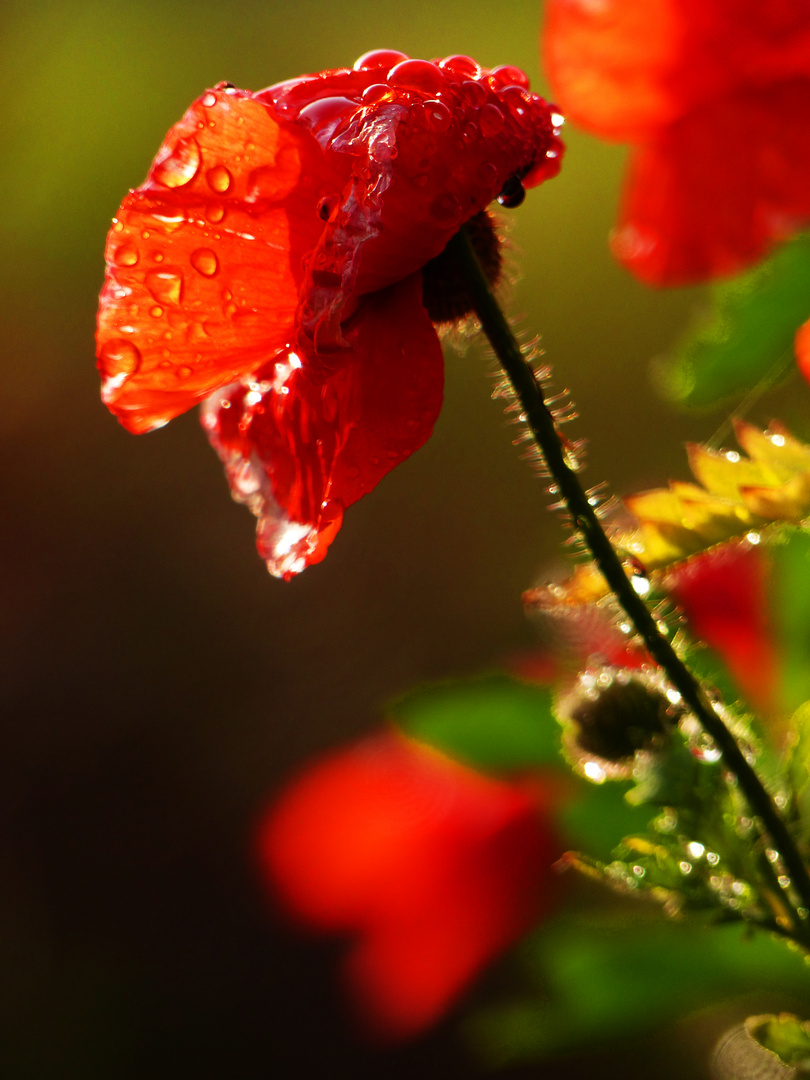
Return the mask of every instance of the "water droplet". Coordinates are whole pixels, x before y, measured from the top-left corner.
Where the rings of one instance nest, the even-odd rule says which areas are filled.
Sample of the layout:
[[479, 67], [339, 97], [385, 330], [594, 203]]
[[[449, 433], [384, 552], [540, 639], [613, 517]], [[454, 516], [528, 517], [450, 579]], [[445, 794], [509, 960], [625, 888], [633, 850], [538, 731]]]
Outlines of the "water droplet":
[[384, 101], [391, 101], [395, 99], [396, 93], [387, 84], [381, 83], [376, 83], [367, 87], [363, 92], [361, 96], [362, 103], [369, 105], [378, 103]]
[[208, 90], [203, 96], [201, 100], [203, 106], [210, 108], [216, 105], [217, 101], [216, 95], [212, 92]]
[[476, 79], [480, 77], [481, 73], [481, 69], [475, 60], [465, 55], [457, 54], [446, 58], [440, 61], [438, 66], [443, 70], [447, 70], [458, 76], [464, 76], [470, 79]]
[[150, 315], [155, 318], [160, 318], [164, 313], [164, 309], [157, 305], [150, 308]]
[[139, 251], [132, 245], [125, 244], [120, 246], [115, 250], [113, 258], [116, 264], [128, 267], [135, 266], [139, 260]]
[[247, 181], [247, 201], [254, 202], [260, 199], [276, 200], [282, 197], [288, 190], [287, 182], [282, 180], [277, 169], [272, 166], [267, 165], [258, 167], [250, 172]]
[[120, 380], [118, 385], [137, 371], [140, 365], [142, 357], [137, 347], [128, 340], [121, 338], [113, 338], [106, 342], [99, 351], [98, 358], [98, 367], [104, 379], [115, 379]]
[[362, 55], [354, 64], [354, 70], [358, 71], [371, 70], [377, 68], [384, 67], [387, 69], [400, 62], [408, 59], [407, 55], [399, 51], [382, 49], [380, 50], [372, 50]]
[[214, 203], [207, 208], [206, 217], [209, 222], [216, 224], [220, 223], [224, 218], [226, 214], [226, 207], [220, 203]]
[[466, 80], [461, 85], [461, 92], [466, 102], [474, 108], [478, 108], [484, 105], [488, 96], [487, 91], [481, 83], [471, 80]]
[[178, 379], [184, 380], [189, 378], [192, 374], [192, 368], [186, 365], [184, 365], [177, 368], [175, 373]]
[[430, 214], [441, 223], [449, 226], [455, 224], [461, 220], [462, 214], [462, 208], [457, 198], [450, 193], [446, 192], [436, 196], [433, 200], [430, 206]]
[[162, 252], [158, 251], [152, 253], [152, 257], [155, 262], [160, 263], [164, 261], [164, 256]]
[[232, 176], [228, 169], [223, 165], [216, 165], [209, 169], [206, 174], [206, 178], [209, 186], [212, 190], [220, 194], [226, 193], [232, 185]]
[[463, 125], [461, 132], [462, 139], [468, 146], [478, 140], [480, 134], [478, 126], [471, 121], [469, 121]]
[[522, 70], [510, 65], [503, 65], [493, 68], [491, 74], [499, 78], [504, 86], [513, 85], [528, 90], [530, 86], [529, 79]]
[[486, 137], [492, 137], [498, 134], [503, 128], [505, 123], [505, 119], [502, 111], [493, 104], [487, 103], [480, 108], [478, 115], [478, 122], [483, 135]]
[[483, 162], [479, 167], [476, 173], [476, 178], [481, 185], [488, 188], [492, 187], [497, 183], [498, 177], [498, 171], [496, 166], [491, 162]]
[[425, 125], [428, 129], [438, 132], [444, 132], [448, 129], [452, 122], [452, 113], [442, 102], [435, 100], [429, 100], [424, 103], [420, 114]]
[[169, 188], [177, 188], [187, 185], [196, 176], [201, 164], [201, 152], [198, 144], [193, 137], [180, 138], [156, 164], [152, 172], [152, 178], [158, 183]]
[[518, 207], [522, 204], [525, 198], [525, 191], [521, 182], [517, 176], [512, 176], [504, 185], [498, 197], [498, 202], [504, 207], [509, 209]]
[[299, 122], [304, 122], [310, 129], [319, 129], [330, 123], [334, 123], [357, 108], [357, 102], [342, 96], [333, 96], [319, 99], [302, 108], [298, 117]]
[[181, 300], [183, 283], [181, 274], [166, 270], [168, 271], [151, 271], [146, 275], [145, 284], [156, 301], [165, 306], [178, 306]]
[[219, 266], [219, 262], [217, 256], [211, 249], [205, 248], [200, 248], [191, 253], [190, 260], [192, 265], [195, 270], [202, 275], [208, 277], [212, 277], [218, 272]]
[[388, 71], [387, 81], [393, 86], [436, 94], [444, 85], [445, 77], [440, 69], [434, 64], [428, 61], [416, 59], [408, 59], [397, 64]]

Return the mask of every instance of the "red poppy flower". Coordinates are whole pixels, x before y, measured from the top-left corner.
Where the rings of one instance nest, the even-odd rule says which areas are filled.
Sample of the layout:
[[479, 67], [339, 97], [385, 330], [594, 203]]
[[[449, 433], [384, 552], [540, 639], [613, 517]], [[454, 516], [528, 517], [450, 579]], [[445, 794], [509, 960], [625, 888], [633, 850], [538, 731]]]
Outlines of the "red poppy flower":
[[614, 252], [639, 278], [654, 284], [679, 284], [734, 272], [758, 258], [810, 217], [810, 8], [805, 0], [547, 0], [544, 49], [548, 74], [563, 109], [570, 118], [601, 137], [633, 144], [630, 171], [613, 245]]
[[367, 1025], [379, 1036], [396, 1039], [414, 1035], [436, 1020], [487, 962], [529, 928], [549, 907], [554, 886], [551, 864], [562, 854], [543, 803], [549, 794], [484, 777], [425, 746], [390, 731], [340, 751], [313, 766], [292, 785], [261, 822], [259, 852], [262, 869], [290, 911], [311, 928], [355, 936], [344, 968], [352, 994]]
[[106, 281], [101, 296], [97, 340], [104, 401], [131, 432], [153, 429], [206, 398], [202, 420], [225, 465], [234, 495], [258, 516], [258, 546], [272, 573], [286, 577], [321, 559], [340, 525], [343, 511], [428, 438], [441, 405], [443, 376], [441, 348], [434, 326], [469, 312], [448, 268], [436, 261], [460, 226], [474, 218], [483, 260], [496, 278], [500, 264], [497, 235], [485, 208], [494, 198], [516, 206], [525, 188], [557, 173], [560, 164], [559, 115], [529, 90], [526, 75], [511, 66], [484, 70], [468, 57], [456, 56], [434, 63], [385, 49], [364, 55], [351, 69], [321, 72], [251, 93], [223, 84], [201, 96], [169, 133], [143, 185], [126, 197], [108, 237]]
[[696, 639], [704, 642], [719, 653], [736, 683], [755, 707], [771, 715], [779, 711], [778, 679], [779, 661], [773, 627], [768, 616], [768, 558], [762, 548], [743, 542], [722, 545], [677, 565], [667, 575], [668, 590], [683, 612]]

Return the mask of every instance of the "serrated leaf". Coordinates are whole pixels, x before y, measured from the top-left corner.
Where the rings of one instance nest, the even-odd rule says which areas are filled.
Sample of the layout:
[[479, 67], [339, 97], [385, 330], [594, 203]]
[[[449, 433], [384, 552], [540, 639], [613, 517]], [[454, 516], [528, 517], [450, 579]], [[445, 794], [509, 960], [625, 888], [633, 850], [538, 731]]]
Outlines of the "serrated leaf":
[[[652, 576], [718, 544], [742, 538], [777, 523], [800, 525], [810, 516], [810, 447], [793, 438], [782, 425], [775, 422], [764, 432], [741, 420], [734, 425], [738, 441], [748, 456], [733, 452], [718, 453], [693, 444], [688, 450], [690, 466], [700, 484], [673, 482], [665, 489], [656, 489], [626, 497], [623, 502], [638, 522], [636, 529], [616, 532], [610, 538], [622, 557]], [[599, 601], [608, 594], [607, 583], [593, 564], [582, 564], [564, 584], [537, 588], [524, 594], [524, 602], [546, 611]]]
[[810, 235], [796, 238], [759, 266], [734, 280], [717, 285], [710, 290], [708, 310], [697, 317], [662, 366], [662, 381], [669, 396], [682, 405], [693, 408], [706, 408], [733, 397], [741, 398], [763, 382], [777, 383], [793, 370], [792, 355], [793, 338], [797, 328], [810, 316]]
[[746, 1031], [759, 1045], [774, 1054], [784, 1065], [797, 1068], [803, 1076], [810, 1072], [810, 1022], [800, 1020], [792, 1014], [782, 1013], [778, 1015], [765, 1015], [749, 1017], [745, 1022]]

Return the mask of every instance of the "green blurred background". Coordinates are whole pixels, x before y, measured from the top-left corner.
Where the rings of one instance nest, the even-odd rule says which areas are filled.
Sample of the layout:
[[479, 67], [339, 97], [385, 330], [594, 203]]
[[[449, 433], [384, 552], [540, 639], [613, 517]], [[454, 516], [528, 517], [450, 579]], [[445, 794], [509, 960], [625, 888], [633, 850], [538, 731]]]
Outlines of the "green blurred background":
[[[253, 519], [230, 501], [221, 470], [192, 413], [145, 437], [129, 436], [100, 405], [92, 350], [105, 233], [125, 190], [140, 183], [167, 129], [203, 89], [224, 78], [251, 90], [308, 71], [350, 64], [367, 49], [389, 46], [423, 58], [468, 52], [485, 65], [518, 64], [541, 89], [537, 49], [540, 9], [534, 0], [488, 5], [476, 0], [421, 0], [407, 4], [185, 0], [4, 1], [0, 15], [0, 177], [2, 377], [1, 683], [0, 822], [0, 1075], [18, 1080], [39, 1078], [468, 1077], [478, 1072], [450, 1020], [420, 1044], [385, 1054], [366, 1050], [348, 1033], [336, 1008], [331, 949], [298, 940], [273, 918], [248, 859], [250, 824], [285, 776], [309, 756], [373, 726], [387, 698], [427, 680], [477, 671], [533, 643], [520, 592], [562, 563], [561, 531], [541, 486], [516, 451], [500, 405], [491, 401], [491, 360], [479, 346], [447, 351], [447, 401], [432, 441], [351, 512], [326, 561], [287, 585], [269, 578], [253, 549]], [[709, 437], [723, 416], [679, 417], [655, 395], [648, 363], [668, 347], [698, 295], [647, 291], [612, 263], [607, 249], [624, 153], [570, 131], [564, 173], [510, 214], [515, 311], [529, 334], [541, 333], [558, 383], [572, 388], [590, 444], [589, 482], [606, 479], [618, 494], [686, 475], [683, 441]], [[626, 1075], [627, 1047], [508, 1073], [509, 1077]], [[665, 1034], [643, 1044], [658, 1077], [684, 1075], [684, 1035]], [[805, 403], [787, 395], [774, 407], [786, 420]], [[710, 1038], [701, 1026], [695, 1053]]]

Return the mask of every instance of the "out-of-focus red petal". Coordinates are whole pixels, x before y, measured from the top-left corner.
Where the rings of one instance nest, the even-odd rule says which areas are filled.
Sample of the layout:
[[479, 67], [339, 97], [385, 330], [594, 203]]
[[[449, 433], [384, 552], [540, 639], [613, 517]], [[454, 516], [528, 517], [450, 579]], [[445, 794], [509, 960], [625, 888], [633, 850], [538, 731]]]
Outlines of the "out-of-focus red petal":
[[797, 362], [800, 371], [806, 380], [810, 383], [810, 319], [800, 326], [795, 335], [794, 345]]
[[766, 252], [772, 244], [787, 237], [810, 218], [810, 80], [794, 80], [759, 89], [743, 89], [699, 107], [635, 153], [628, 182], [619, 226], [611, 243], [615, 254], [636, 276], [654, 285], [684, 284], [736, 272]]
[[675, 568], [668, 576], [668, 585], [671, 593], [682, 610], [695, 637], [707, 644], [721, 655], [732, 676], [753, 705], [771, 715], [777, 706], [776, 698], [778, 655], [767, 611], [768, 568], [766, 554], [761, 548], [740, 544], [727, 544], [693, 558]]
[[677, 2], [664, 0], [547, 0], [542, 40], [545, 66], [557, 101], [568, 119], [607, 139], [635, 141], [677, 117], [683, 109], [683, 86], [679, 97], [669, 82], [679, 63], [685, 29]]
[[347, 960], [347, 975], [362, 1015], [377, 1033], [392, 1038], [413, 1035], [438, 1018], [478, 970], [532, 924], [548, 907], [552, 890], [550, 866], [559, 854], [558, 841], [530, 795], [515, 786], [487, 779], [429, 749], [392, 733], [363, 742], [318, 764], [292, 785], [262, 824], [259, 855], [273, 887], [293, 914], [321, 929], [354, 932], [359, 936]]
[[143, 185], [127, 196], [109, 234], [106, 253], [108, 268], [100, 304], [97, 339], [104, 400], [130, 430], [140, 432], [158, 426], [201, 400], [215, 388], [253, 371], [292, 340], [304, 253], [312, 249], [324, 227], [315, 210], [321, 197], [341, 188], [349, 176], [325, 162], [321, 150], [307, 132], [281, 121], [244, 91], [220, 87], [201, 96], [170, 131]]
[[247, 382], [211, 396], [203, 413], [203, 423], [225, 464], [234, 497], [248, 504], [259, 519], [256, 543], [271, 572], [288, 578], [323, 557], [341, 522], [343, 510], [372, 489], [383, 476], [422, 445], [430, 435], [441, 406], [443, 387], [443, 358], [437, 335], [421, 303], [421, 275], [417, 274], [395, 286], [363, 298], [354, 316], [343, 327], [348, 348], [340, 356], [341, 366], [331, 374], [310, 370], [307, 356], [284, 352]]

